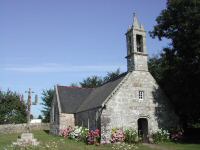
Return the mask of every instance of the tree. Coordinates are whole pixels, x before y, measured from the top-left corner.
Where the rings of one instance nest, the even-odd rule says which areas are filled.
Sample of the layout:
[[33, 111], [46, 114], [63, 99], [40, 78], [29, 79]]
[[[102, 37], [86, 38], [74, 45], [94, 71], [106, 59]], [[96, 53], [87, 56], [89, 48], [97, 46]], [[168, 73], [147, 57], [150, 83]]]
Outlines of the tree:
[[55, 91], [54, 89], [49, 89], [47, 90], [43, 90], [42, 95], [42, 102], [43, 100], [42, 105], [44, 106], [42, 112], [44, 117], [43, 122], [50, 122], [50, 117], [51, 103], [52, 103]]
[[108, 72], [107, 74], [104, 78], [103, 82], [105, 83], [112, 80], [116, 79], [121, 73], [119, 67], [116, 71], [112, 72]]
[[71, 83], [70, 86], [73, 87], [78, 87], [79, 86], [78, 83]]
[[86, 88], [92, 88], [100, 86], [103, 84], [103, 81], [101, 77], [95, 76], [90, 76], [92, 77], [88, 77], [78, 84], [82, 85], [81, 86], [81, 87]]
[[43, 118], [40, 114], [37, 119], [39, 119], [43, 120]]
[[159, 81], [159, 83], [162, 79], [161, 72], [164, 70], [161, 70], [165, 68], [162, 68], [161, 62], [162, 64], [162, 58], [158, 56], [155, 56], [151, 58], [148, 60], [148, 68], [151, 73], [156, 80], [157, 81]]
[[27, 121], [26, 112], [26, 105], [24, 101], [22, 100], [20, 100], [20, 95], [15, 92], [9, 90], [6, 92], [0, 91], [0, 124], [22, 123], [25, 123]]
[[[158, 25], [155, 25], [153, 31], [149, 33], [153, 38], [158, 37], [160, 40], [167, 37], [171, 42], [168, 47], [164, 48], [159, 58], [154, 58], [149, 60], [150, 70], [159, 83], [166, 93], [171, 100], [175, 107], [176, 111], [179, 115], [182, 122], [185, 126], [189, 123], [193, 123], [200, 122], [200, 93], [199, 95], [200, 87], [199, 85], [200, 81], [200, 1], [196, 0], [168, 0], [167, 4], [167, 8], [163, 10], [156, 20]], [[154, 65], [158, 65], [158, 68], [154, 67]]]
[[[107, 75], [103, 78], [98, 76], [94, 76], [88, 77], [81, 82], [78, 83], [82, 86], [80, 87], [87, 88], [94, 88], [102, 85], [107, 82], [115, 79], [121, 74], [120, 69], [116, 69], [118, 70], [111, 72], [107, 72]], [[71, 84], [73, 86], [78, 84]]]

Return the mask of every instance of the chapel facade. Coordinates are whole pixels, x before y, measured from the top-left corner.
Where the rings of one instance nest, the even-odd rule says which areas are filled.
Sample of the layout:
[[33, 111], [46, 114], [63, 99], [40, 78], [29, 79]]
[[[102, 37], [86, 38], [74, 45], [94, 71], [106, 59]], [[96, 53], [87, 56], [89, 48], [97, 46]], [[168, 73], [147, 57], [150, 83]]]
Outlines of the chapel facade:
[[174, 111], [173, 107], [164, 93], [148, 70], [148, 55], [146, 45], [146, 32], [143, 26], [139, 22], [136, 16], [134, 14], [133, 23], [126, 33], [127, 53], [126, 60], [127, 58], [127, 71], [115, 79], [110, 81], [99, 87], [95, 88], [84, 88], [76, 87], [58, 86], [60, 85], [55, 86], [55, 93], [52, 105], [51, 113], [50, 132], [54, 134], [59, 134], [59, 131], [69, 126], [73, 126], [77, 125], [86, 127], [90, 129], [100, 129], [101, 133], [101, 142], [109, 142], [112, 129], [115, 128], [132, 128], [136, 130], [140, 136], [142, 136], [144, 141], [147, 141], [149, 136], [160, 129], [169, 129], [178, 125], [178, 118]]

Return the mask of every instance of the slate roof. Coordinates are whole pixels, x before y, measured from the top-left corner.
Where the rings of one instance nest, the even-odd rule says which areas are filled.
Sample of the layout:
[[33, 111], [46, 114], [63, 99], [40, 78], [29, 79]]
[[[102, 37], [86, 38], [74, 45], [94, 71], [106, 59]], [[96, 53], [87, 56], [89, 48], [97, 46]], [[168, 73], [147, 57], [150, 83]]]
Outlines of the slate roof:
[[73, 87], [61, 86], [57, 86], [60, 103], [61, 107], [61, 111], [64, 113], [75, 113], [87, 110], [94, 108], [101, 107], [101, 106], [106, 99], [117, 86], [123, 79], [125, 77], [126, 73], [124, 73], [114, 80], [110, 81], [99, 87], [95, 88], [87, 88]]
[[91, 92], [92, 90], [92, 88], [85, 88], [73, 87], [61, 86], [57, 86], [59, 98], [62, 112], [65, 113], [75, 113], [79, 107], [82, 102], [86, 99]]

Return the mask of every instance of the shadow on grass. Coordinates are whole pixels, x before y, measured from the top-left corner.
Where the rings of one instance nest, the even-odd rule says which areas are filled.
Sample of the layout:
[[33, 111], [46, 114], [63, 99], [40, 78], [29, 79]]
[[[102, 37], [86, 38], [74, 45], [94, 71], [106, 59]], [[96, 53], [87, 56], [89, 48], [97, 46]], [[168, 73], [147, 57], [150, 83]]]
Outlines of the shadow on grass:
[[182, 141], [181, 141], [178, 143], [185, 144], [200, 144], [200, 128], [186, 128], [188, 129], [184, 129], [184, 132]]
[[42, 130], [46, 133], [49, 134], [50, 132], [50, 130]]

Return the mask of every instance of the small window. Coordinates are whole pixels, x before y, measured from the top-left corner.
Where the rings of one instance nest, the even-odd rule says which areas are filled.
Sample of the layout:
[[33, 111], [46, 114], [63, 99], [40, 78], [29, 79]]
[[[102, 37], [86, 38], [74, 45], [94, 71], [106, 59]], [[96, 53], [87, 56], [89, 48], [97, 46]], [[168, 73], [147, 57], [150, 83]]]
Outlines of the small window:
[[139, 91], [139, 100], [143, 100], [144, 98], [144, 91]]

